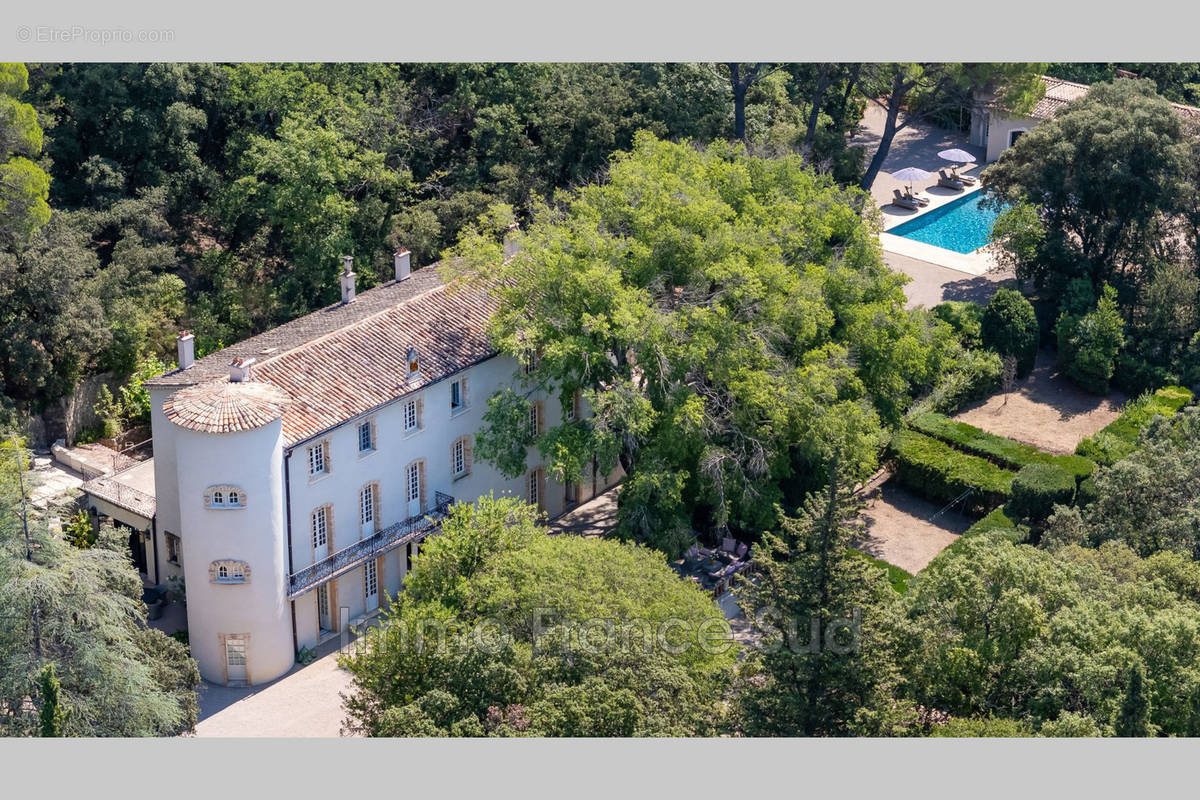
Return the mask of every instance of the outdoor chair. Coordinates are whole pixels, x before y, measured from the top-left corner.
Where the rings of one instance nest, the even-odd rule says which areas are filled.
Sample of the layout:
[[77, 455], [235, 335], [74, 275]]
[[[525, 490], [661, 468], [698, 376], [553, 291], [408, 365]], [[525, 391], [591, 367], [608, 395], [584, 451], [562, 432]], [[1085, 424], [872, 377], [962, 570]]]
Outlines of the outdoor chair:
[[744, 561], [747, 556], [749, 548], [747, 544], [743, 543], [739, 543], [737, 548], [734, 554], [740, 560]]
[[729, 537], [725, 537], [722, 541], [721, 550], [731, 555], [735, 554], [736, 551], [739, 544], [735, 538]]
[[911, 210], [916, 210], [920, 208], [919, 202], [910, 196], [903, 195], [899, 189], [894, 189], [892, 204], [904, 208]]
[[979, 182], [977, 177], [958, 173], [956, 170], [952, 170], [950, 177], [959, 181], [968, 186], [972, 186]]
[[685, 561], [689, 563], [693, 563], [699, 560], [700, 556], [700, 548], [696, 545], [694, 545], [685, 552]]
[[953, 189], [961, 191], [965, 188], [964, 182], [950, 176], [942, 169], [939, 173], [938, 185], [941, 187]]

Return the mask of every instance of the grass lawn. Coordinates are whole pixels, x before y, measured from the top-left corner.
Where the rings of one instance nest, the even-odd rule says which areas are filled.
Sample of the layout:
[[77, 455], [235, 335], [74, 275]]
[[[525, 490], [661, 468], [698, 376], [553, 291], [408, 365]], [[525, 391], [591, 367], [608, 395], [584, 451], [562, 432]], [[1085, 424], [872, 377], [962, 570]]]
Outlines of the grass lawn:
[[886, 572], [893, 589], [899, 594], [903, 594], [907, 591], [909, 582], [913, 576], [901, 568], [856, 549], [850, 547], [849, 552], [864, 559], [873, 565], [883, 568]]

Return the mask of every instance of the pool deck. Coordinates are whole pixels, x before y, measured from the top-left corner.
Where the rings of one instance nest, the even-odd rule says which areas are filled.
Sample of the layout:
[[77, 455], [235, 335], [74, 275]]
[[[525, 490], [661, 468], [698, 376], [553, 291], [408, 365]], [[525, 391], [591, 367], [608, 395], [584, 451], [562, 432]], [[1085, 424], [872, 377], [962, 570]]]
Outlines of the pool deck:
[[[937, 171], [952, 166], [935, 155], [939, 151], [950, 148], [959, 148], [975, 154], [982, 161], [982, 150], [969, 144], [966, 138], [957, 132], [914, 121], [897, 133], [881, 171], [871, 186], [871, 194], [880, 208], [884, 231], [879, 237], [884, 253], [925, 262], [972, 276], [981, 276], [996, 268], [995, 258], [985, 248], [968, 254], [962, 254], [888, 233], [893, 227], [981, 189], [979, 185], [959, 191], [937, 187]], [[916, 166], [933, 173], [927, 181], [914, 185], [914, 190], [929, 197], [932, 203], [919, 210], [904, 209], [890, 204], [894, 188], [903, 190], [904, 184], [892, 178], [890, 173], [908, 166]], [[883, 128], [885, 114], [875, 103], [868, 103], [867, 110], [851, 143], [866, 148], [868, 158], [874, 154]], [[959, 171], [977, 177], [982, 168], [977, 163]]]
[[962, 192], [943, 190], [935, 194], [933, 187], [925, 192], [932, 202], [920, 211], [911, 211], [904, 215], [896, 213], [902, 209], [889, 205], [884, 212], [884, 231], [879, 236], [881, 245], [884, 251], [916, 259], [972, 275], [980, 276], [996, 268], [997, 263], [986, 247], [969, 253], [963, 254], [886, 232], [901, 224], [961, 198], [979, 192], [982, 188], [979, 184]]

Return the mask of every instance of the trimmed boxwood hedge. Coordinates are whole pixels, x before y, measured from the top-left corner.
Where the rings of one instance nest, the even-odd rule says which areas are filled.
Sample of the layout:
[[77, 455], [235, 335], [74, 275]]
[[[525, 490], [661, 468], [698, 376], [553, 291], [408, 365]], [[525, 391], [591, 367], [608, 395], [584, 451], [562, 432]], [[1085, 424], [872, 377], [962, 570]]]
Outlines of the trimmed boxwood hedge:
[[1025, 520], [1040, 522], [1049, 517], [1055, 504], [1071, 504], [1076, 494], [1076, 478], [1065, 469], [1053, 464], [1035, 463], [1021, 468], [1012, 482], [1011, 497], [1008, 506], [1009, 515]]
[[1134, 450], [1141, 431], [1155, 416], [1172, 417], [1178, 410], [1193, 400], [1193, 393], [1181, 386], [1167, 386], [1151, 394], [1147, 393], [1126, 404], [1120, 416], [1101, 430], [1081, 441], [1076, 448], [1076, 454], [1086, 457], [1099, 464], [1109, 466], [1124, 458]]
[[962, 452], [941, 441], [912, 430], [902, 429], [892, 438], [891, 449], [895, 459], [897, 479], [913, 491], [935, 501], [948, 502], [957, 498], [969, 488], [976, 490], [964, 502], [964, 510], [969, 513], [983, 514], [1005, 502], [1009, 497], [1014, 473], [1000, 467], [985, 459]]
[[941, 414], [931, 412], [919, 415], [910, 420], [910, 425], [920, 432], [951, 444], [967, 452], [987, 458], [1005, 467], [1019, 469], [1029, 464], [1052, 464], [1068, 471], [1077, 481], [1085, 478], [1093, 472], [1096, 466], [1094, 462], [1080, 455], [1057, 455], [1043, 452], [1032, 446], [989, 433], [969, 424], [953, 420]]

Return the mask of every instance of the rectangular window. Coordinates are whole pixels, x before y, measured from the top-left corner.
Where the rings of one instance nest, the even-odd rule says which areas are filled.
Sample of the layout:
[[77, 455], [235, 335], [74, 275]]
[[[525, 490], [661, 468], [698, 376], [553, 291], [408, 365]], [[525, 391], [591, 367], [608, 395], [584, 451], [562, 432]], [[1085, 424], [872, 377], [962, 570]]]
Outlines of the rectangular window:
[[375, 518], [374, 489], [374, 485], [369, 485], [360, 490], [360, 522], [365, 527], [373, 525]]
[[452, 447], [452, 468], [454, 477], [460, 477], [466, 474], [466, 466], [465, 441], [461, 439], [455, 441]]
[[407, 482], [407, 499], [410, 503], [419, 501], [420, 497], [420, 472], [418, 463], [414, 463], [408, 467]]
[[309, 460], [309, 466], [310, 476], [315, 476], [325, 474], [326, 470], [326, 460], [325, 445], [323, 442], [312, 446], [308, 448]]
[[530, 404], [527, 425], [527, 434], [531, 439], [539, 435], [539, 410], [537, 402]]
[[328, 540], [327, 535], [328, 530], [327, 507], [322, 507], [313, 512], [312, 517], [312, 535], [313, 547], [319, 549], [324, 548], [327, 544]]
[[165, 533], [165, 538], [167, 550], [168, 562], [178, 565], [179, 561], [180, 541], [178, 537], [170, 533]]
[[367, 421], [360, 424], [358, 428], [359, 452], [366, 452], [374, 449], [372, 426], [371, 422]]
[[403, 416], [404, 432], [410, 432], [418, 429], [418, 422], [417, 401], [414, 399], [406, 402], [403, 411]]
[[464, 400], [463, 389], [461, 380], [450, 383], [450, 405], [452, 412], [462, 409], [465, 405]]
[[575, 391], [570, 400], [565, 416], [567, 422], [574, 422], [578, 417], [579, 413], [580, 395], [579, 391]]
[[378, 593], [377, 566], [375, 560], [369, 560], [364, 566], [364, 572], [365, 594], [367, 598], [372, 597]]
[[529, 504], [535, 506], [540, 507], [539, 489], [539, 471], [535, 469], [530, 472], [528, 478], [528, 496]]

